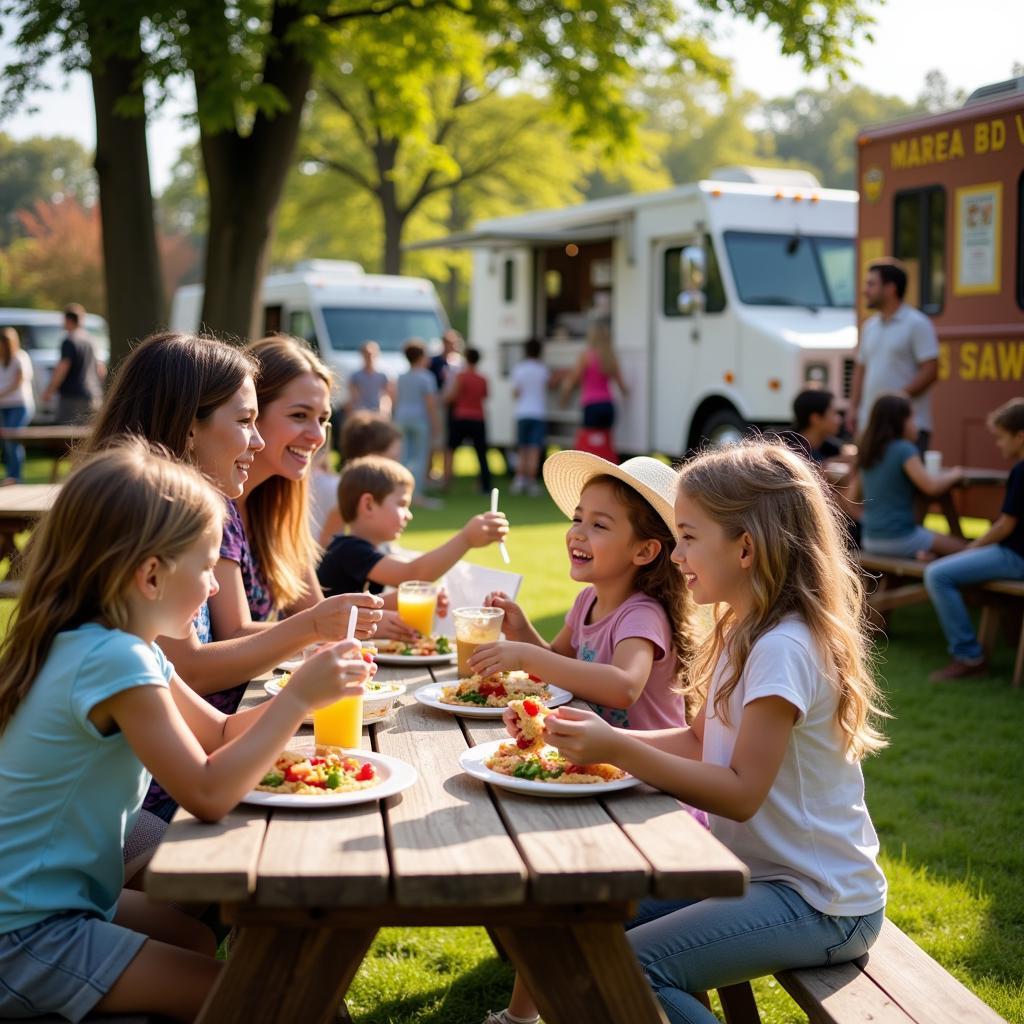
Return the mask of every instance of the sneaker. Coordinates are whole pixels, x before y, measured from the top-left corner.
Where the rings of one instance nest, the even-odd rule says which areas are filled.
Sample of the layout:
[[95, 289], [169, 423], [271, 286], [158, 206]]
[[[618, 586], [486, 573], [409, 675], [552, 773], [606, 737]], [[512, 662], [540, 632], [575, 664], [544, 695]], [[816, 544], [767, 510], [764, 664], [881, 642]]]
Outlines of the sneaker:
[[526, 492], [530, 497], [536, 497], [541, 496], [544, 492], [537, 482], [533, 481], [527, 485]]
[[[488, 1012], [483, 1024], [515, 1024], [504, 1009], [498, 1013]], [[536, 1016], [523, 1024], [540, 1024], [540, 1017]]]
[[526, 488], [526, 482], [517, 476], [512, 482], [510, 490], [513, 495], [519, 495], [523, 494]]
[[976, 661], [967, 661], [955, 658], [945, 667], [934, 672], [929, 675], [929, 682], [943, 682], [984, 675], [988, 673], [989, 669], [986, 659], [982, 657]]

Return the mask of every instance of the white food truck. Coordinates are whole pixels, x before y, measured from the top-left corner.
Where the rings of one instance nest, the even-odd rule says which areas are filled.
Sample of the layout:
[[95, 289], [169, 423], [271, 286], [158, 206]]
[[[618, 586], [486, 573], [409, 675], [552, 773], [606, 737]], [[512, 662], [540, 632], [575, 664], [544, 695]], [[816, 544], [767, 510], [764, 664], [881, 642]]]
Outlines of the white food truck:
[[[572, 207], [486, 221], [469, 232], [429, 243], [436, 246], [473, 248], [474, 259], [468, 340], [483, 353], [482, 371], [492, 379], [489, 424], [491, 444], [504, 447], [515, 444], [514, 403], [509, 375], [531, 336], [544, 340], [544, 360], [555, 369], [574, 365], [591, 317], [610, 317], [612, 336], [630, 394], [620, 402], [614, 438], [619, 452], [682, 455], [706, 437], [716, 444], [737, 438], [746, 427], [789, 423], [792, 398], [808, 384], [826, 387], [844, 399], [849, 393], [855, 344], [855, 270], [856, 192], [822, 189], [812, 175], [800, 171], [727, 168], [710, 179], [656, 193], [611, 197]], [[576, 399], [563, 408], [554, 392], [548, 406], [553, 441], [570, 445], [580, 418]]]
[[[381, 348], [380, 368], [393, 378], [409, 369], [401, 348], [408, 339], [416, 336], [435, 348], [449, 322], [433, 285], [429, 280], [410, 277], [366, 274], [357, 262], [313, 259], [297, 263], [292, 271], [269, 274], [264, 280], [261, 293], [264, 333], [285, 332], [308, 340], [334, 372], [339, 382], [336, 405], [345, 401], [344, 383], [350, 374], [363, 365], [359, 349], [366, 340], [375, 340]], [[199, 329], [203, 295], [202, 285], [187, 285], [177, 289], [171, 306], [171, 329], [193, 331]]]

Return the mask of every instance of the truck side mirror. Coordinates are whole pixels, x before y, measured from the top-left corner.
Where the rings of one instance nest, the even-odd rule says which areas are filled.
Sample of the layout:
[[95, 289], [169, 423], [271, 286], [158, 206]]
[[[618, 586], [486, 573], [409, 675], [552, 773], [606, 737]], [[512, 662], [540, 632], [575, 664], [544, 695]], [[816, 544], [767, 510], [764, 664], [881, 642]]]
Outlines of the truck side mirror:
[[705, 300], [703, 289], [706, 278], [705, 273], [706, 267], [703, 246], [691, 245], [683, 248], [680, 253], [680, 281], [682, 288], [677, 297], [677, 308], [682, 315], [691, 315], [704, 309]]

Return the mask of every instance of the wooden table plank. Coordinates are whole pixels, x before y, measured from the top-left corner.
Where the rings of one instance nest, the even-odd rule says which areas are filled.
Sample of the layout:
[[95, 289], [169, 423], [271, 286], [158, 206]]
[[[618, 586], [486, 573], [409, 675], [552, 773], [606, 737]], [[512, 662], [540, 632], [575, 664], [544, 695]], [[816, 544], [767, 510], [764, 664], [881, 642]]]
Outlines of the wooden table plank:
[[146, 870], [145, 887], [147, 894], [157, 899], [180, 902], [229, 902], [246, 900], [255, 889], [258, 859], [266, 829], [266, 811], [241, 806], [216, 823], [202, 823], [180, 807]]
[[602, 799], [603, 806], [653, 867], [652, 896], [664, 899], [681, 899], [743, 895], [749, 873], [745, 865], [719, 842], [684, 809], [676, 799], [645, 785], [636, 789], [610, 794]]
[[[524, 795], [492, 786], [494, 796], [507, 826], [529, 867], [531, 896], [540, 903], [596, 902], [640, 899], [651, 894], [651, 866], [596, 799], [582, 794], [579, 799], [548, 799]], [[460, 722], [473, 745], [508, 737], [501, 720], [463, 718]], [[487, 788], [483, 782], [470, 780], [482, 790]]]
[[526, 870], [485, 789], [463, 773], [457, 761], [467, 743], [453, 716], [421, 706], [407, 694], [396, 717], [378, 727], [376, 741], [380, 751], [414, 764], [420, 775], [418, 783], [387, 804], [385, 812], [393, 874], [393, 896], [399, 905], [492, 904], [521, 903], [524, 899]]

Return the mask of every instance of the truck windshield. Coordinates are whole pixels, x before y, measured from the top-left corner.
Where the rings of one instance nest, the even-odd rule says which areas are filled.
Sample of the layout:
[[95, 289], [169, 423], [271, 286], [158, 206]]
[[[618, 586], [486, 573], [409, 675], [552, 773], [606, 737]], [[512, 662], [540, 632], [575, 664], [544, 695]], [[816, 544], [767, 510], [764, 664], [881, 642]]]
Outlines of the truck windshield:
[[439, 338], [445, 328], [436, 312], [429, 309], [323, 308], [322, 312], [333, 351], [358, 351], [361, 345], [368, 340], [376, 340], [382, 352], [400, 352], [406, 341], [414, 337], [430, 342]]
[[750, 305], [797, 306], [808, 308], [830, 307], [853, 308], [855, 295], [855, 266], [854, 239], [846, 238], [728, 231], [724, 233], [725, 245], [740, 301]]

